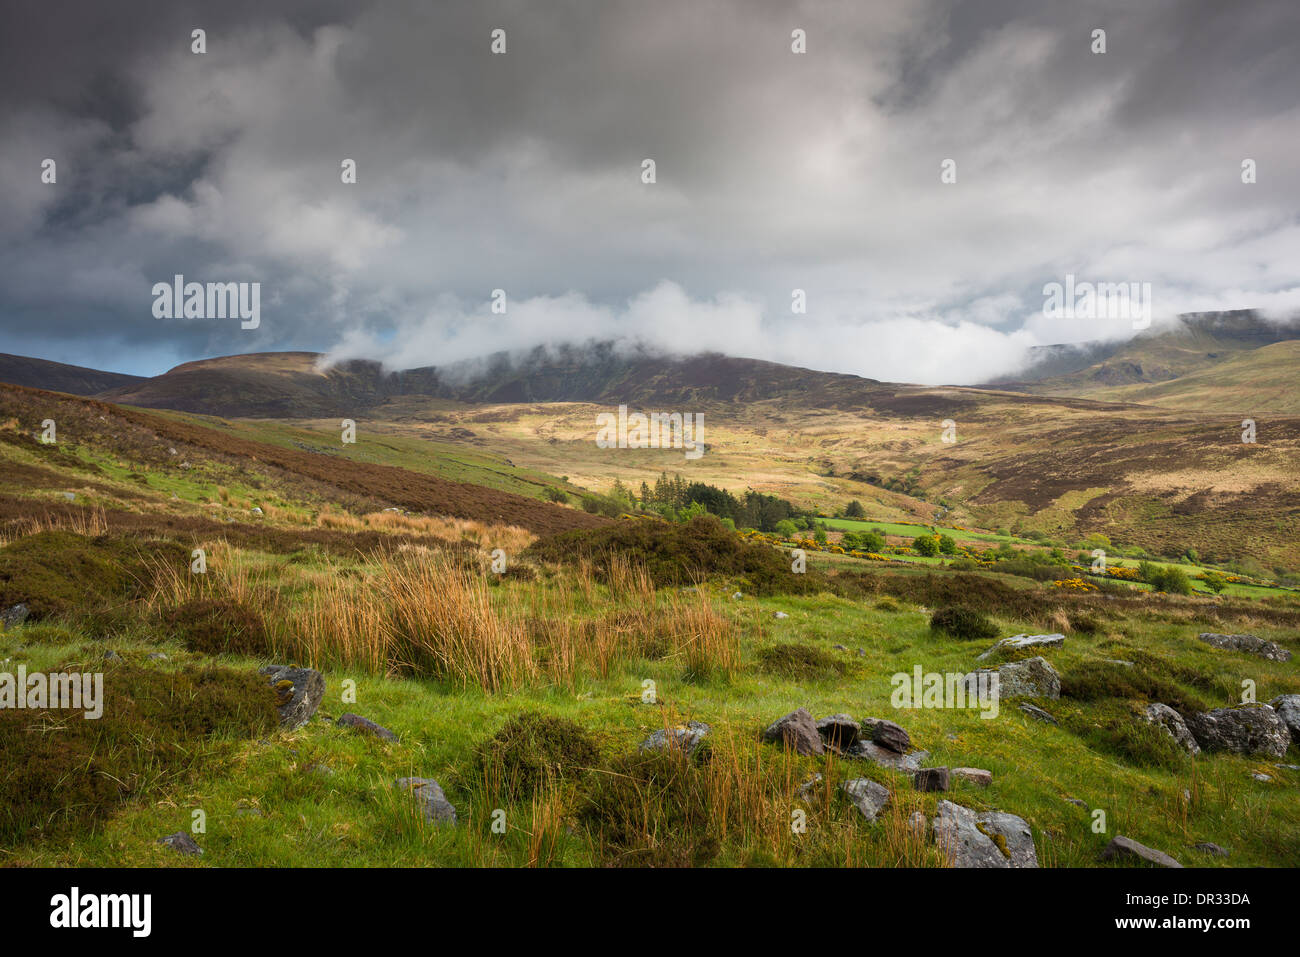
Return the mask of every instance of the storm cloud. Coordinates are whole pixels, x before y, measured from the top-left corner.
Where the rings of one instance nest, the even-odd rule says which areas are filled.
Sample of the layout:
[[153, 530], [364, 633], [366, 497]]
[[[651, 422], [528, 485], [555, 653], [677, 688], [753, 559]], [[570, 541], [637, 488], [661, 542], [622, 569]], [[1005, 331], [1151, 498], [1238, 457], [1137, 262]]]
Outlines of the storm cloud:
[[[1038, 0], [778, 3], [737, 0], [634, 2], [180, 3], [6, 3], [0, 22], [0, 350], [146, 375], [206, 355], [303, 348], [406, 366], [436, 364], [549, 342], [616, 339], [688, 353], [706, 349], [894, 381], [972, 382], [1016, 368], [1030, 345], [1131, 335], [1129, 321], [1045, 319], [1042, 286], [1072, 275], [1086, 281], [1151, 283], [1155, 322], [1183, 312], [1251, 307], [1282, 317], [1300, 310], [1300, 57], [1300, 5], [1173, 0], [1081, 4]], [[180, 274], [188, 280], [261, 282], [261, 324], [254, 330], [226, 320], [153, 318], [151, 288]], [[41, 182], [44, 159], [57, 161], [57, 182]], [[191, 52], [193, 29], [206, 31], [206, 53]], [[491, 52], [492, 30], [505, 30], [506, 53]], [[645, 158], [656, 162], [656, 183], [641, 182]], [[791, 52], [793, 30], [806, 33], [806, 53]], [[356, 161], [356, 183], [341, 182], [345, 159]], [[1243, 161], [1254, 160], [1257, 182], [1242, 183]], [[955, 162], [956, 182], [940, 181], [944, 160]], [[1106, 53], [1093, 53], [1095, 29], [1105, 29]], [[496, 289], [505, 291], [505, 313], [490, 308]], [[796, 289], [806, 295], [806, 313], [791, 310]]]

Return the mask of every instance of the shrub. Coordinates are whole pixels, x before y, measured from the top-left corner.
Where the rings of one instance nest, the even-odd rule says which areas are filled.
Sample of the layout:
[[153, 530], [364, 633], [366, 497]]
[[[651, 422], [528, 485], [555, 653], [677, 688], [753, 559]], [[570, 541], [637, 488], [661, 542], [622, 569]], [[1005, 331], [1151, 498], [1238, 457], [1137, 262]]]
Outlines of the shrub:
[[605, 864], [619, 866], [704, 866], [718, 856], [721, 846], [706, 774], [678, 748], [661, 751], [640, 752], [617, 759], [607, 771], [592, 777], [592, 786], [580, 808], [578, 818], [595, 838], [597, 853]]
[[527, 798], [544, 787], [552, 787], [564, 781], [575, 781], [599, 761], [599, 752], [595, 742], [584, 728], [567, 719], [534, 712], [525, 712], [511, 718], [498, 732], [477, 747], [475, 753], [477, 765], [490, 786], [494, 785], [511, 800]]
[[798, 531], [793, 520], [785, 519], [776, 523], [775, 532], [782, 537], [788, 539], [794, 538]]
[[263, 656], [271, 653], [264, 621], [256, 611], [233, 599], [200, 598], [187, 601], [166, 614], [166, 624], [187, 649], [206, 655], [235, 654], [253, 656]]
[[865, 515], [865, 511], [860, 501], [856, 500], [852, 500], [846, 507], [844, 513], [847, 518], [861, 518]]
[[788, 643], [781, 643], [758, 652], [761, 666], [767, 672], [798, 680], [826, 680], [842, 675], [846, 669], [844, 663], [822, 650], [812, 646]]
[[551, 502], [560, 503], [567, 503], [569, 500], [569, 495], [562, 489], [552, 486], [547, 486], [544, 493], [546, 499]]
[[956, 544], [954, 539], [946, 535], [941, 535], [938, 539], [937, 544], [939, 552], [945, 555], [952, 555], [956, 553]]
[[922, 535], [916, 537], [912, 543], [912, 548], [920, 555], [928, 557], [936, 556], [939, 552], [939, 543], [936, 537], [931, 535]]
[[940, 608], [933, 613], [930, 624], [932, 630], [945, 632], [953, 637], [964, 640], [991, 640], [999, 634], [996, 626], [978, 611], [963, 605], [951, 605]]

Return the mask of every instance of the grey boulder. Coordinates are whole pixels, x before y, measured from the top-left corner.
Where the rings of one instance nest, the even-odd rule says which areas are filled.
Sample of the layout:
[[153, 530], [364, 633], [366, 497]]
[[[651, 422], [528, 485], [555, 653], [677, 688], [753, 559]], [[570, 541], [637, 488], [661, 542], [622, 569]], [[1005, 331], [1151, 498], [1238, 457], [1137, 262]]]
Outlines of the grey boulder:
[[1142, 714], [1145, 720], [1162, 728], [1185, 750], [1192, 755], [1200, 754], [1201, 749], [1196, 740], [1187, 727], [1181, 715], [1172, 708], [1162, 703], [1150, 703]]
[[1190, 713], [1184, 716], [1185, 723], [1201, 748], [1207, 751], [1225, 751], [1243, 754], [1256, 754], [1278, 758], [1284, 757], [1291, 742], [1291, 735], [1284, 721], [1271, 706], [1259, 704], [1223, 708], [1201, 713]]
[[399, 739], [396, 734], [372, 721], [363, 717], [350, 713], [345, 713], [336, 720], [337, 725], [351, 728], [359, 733], [369, 734], [390, 742], [395, 742]]
[[762, 737], [765, 741], [781, 743], [801, 756], [822, 755], [825, 751], [822, 740], [812, 716], [806, 709], [801, 707], [777, 720], [764, 731]]
[[940, 800], [933, 826], [936, 843], [946, 855], [950, 866], [964, 868], [1037, 868], [1038, 864], [1032, 833], [1027, 822], [1015, 815], [998, 811], [979, 813], [946, 800]]
[[1300, 741], [1300, 694], [1289, 694], [1276, 697], [1269, 704], [1287, 726], [1293, 741]]
[[993, 646], [978, 656], [976, 660], [985, 660], [1000, 652], [1017, 650], [1030, 647], [1058, 647], [1063, 645], [1065, 638], [1064, 634], [1054, 633], [1053, 634], [1033, 635], [1021, 634], [1002, 639]]
[[1153, 849], [1121, 835], [1116, 835], [1103, 850], [1100, 856], [1101, 861], [1120, 860], [1139, 860], [1153, 865], [1170, 868], [1183, 868], [1182, 864], [1166, 853]]
[[889, 790], [879, 783], [866, 778], [860, 778], [847, 781], [840, 786], [855, 806], [867, 821], [874, 821], [879, 812], [886, 806], [890, 798]]
[[449, 823], [454, 825], [456, 821], [456, 809], [447, 799], [438, 782], [434, 779], [410, 777], [396, 779], [396, 787], [413, 795], [417, 800], [426, 820], [437, 823]]
[[1199, 633], [1197, 639], [1219, 649], [1249, 653], [1268, 660], [1283, 662], [1291, 660], [1293, 654], [1274, 643], [1249, 634], [1231, 635], [1213, 633]]
[[306, 724], [317, 711], [325, 694], [325, 682], [320, 673], [314, 670], [282, 665], [272, 665], [262, 668], [260, 674], [267, 676], [270, 684], [277, 692], [281, 729], [294, 730]]
[[709, 724], [692, 720], [683, 726], [657, 729], [638, 748], [643, 751], [660, 751], [675, 749], [684, 751], [689, 755], [695, 753], [711, 730]]

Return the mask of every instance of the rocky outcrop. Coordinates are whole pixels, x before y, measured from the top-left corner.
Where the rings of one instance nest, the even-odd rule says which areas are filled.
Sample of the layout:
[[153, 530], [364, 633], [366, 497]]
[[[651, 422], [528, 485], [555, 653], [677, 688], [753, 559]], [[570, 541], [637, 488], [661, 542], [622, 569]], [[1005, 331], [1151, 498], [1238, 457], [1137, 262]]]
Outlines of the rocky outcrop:
[[1186, 726], [1202, 749], [1209, 751], [1225, 751], [1243, 754], [1255, 754], [1279, 758], [1284, 756], [1291, 742], [1289, 729], [1277, 712], [1269, 705], [1255, 704], [1184, 715]]
[[1039, 648], [1060, 647], [1064, 642], [1065, 638], [1064, 634], [1054, 633], [1055, 634], [1032, 635], [1022, 634], [1002, 639], [993, 646], [978, 656], [976, 660], [985, 660], [998, 653], [1017, 650], [1030, 647]]
[[1038, 864], [1032, 833], [1027, 822], [1015, 815], [999, 811], [979, 813], [942, 799], [937, 806], [937, 814], [933, 821], [933, 829], [936, 843], [946, 855], [950, 866], [966, 868], [1037, 868]]
[[1247, 634], [1232, 635], [1213, 633], [1201, 633], [1196, 637], [1201, 641], [1221, 649], [1248, 653], [1269, 660], [1280, 662], [1291, 661], [1292, 653], [1273, 642], [1264, 640], [1256, 636]]
[[[1060, 676], [1041, 655], [1024, 660], [1005, 664], [996, 669], [998, 677], [998, 698], [1021, 697], [1030, 697], [1056, 699], [1060, 698]], [[981, 669], [965, 676], [963, 682], [968, 698], [978, 696], [981, 684], [980, 676], [991, 674], [994, 669]]]
[[1289, 694], [1278, 696], [1268, 703], [1272, 707], [1289, 730], [1293, 742], [1300, 742], [1300, 694]]

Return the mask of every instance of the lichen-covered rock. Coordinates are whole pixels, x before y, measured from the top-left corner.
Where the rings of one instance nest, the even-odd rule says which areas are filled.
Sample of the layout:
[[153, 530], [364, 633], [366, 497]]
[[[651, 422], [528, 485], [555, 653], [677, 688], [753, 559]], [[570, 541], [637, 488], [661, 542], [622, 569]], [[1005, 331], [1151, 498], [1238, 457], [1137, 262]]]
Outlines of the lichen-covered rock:
[[1290, 732], [1293, 742], [1300, 742], [1300, 694], [1289, 694], [1278, 696], [1268, 703], [1273, 708]]
[[1178, 861], [1166, 853], [1153, 849], [1121, 835], [1116, 835], [1103, 850], [1099, 860], [1106, 861], [1120, 859], [1137, 859], [1158, 866], [1170, 868], [1180, 868], [1184, 867]]
[[858, 741], [861, 735], [861, 728], [858, 722], [847, 714], [836, 714], [816, 721], [816, 728], [825, 745], [840, 750], [846, 749]]
[[183, 855], [200, 856], [205, 852], [198, 846], [190, 835], [184, 832], [177, 832], [158, 839], [158, 842]]
[[1290, 730], [1272, 706], [1261, 704], [1253, 704], [1184, 715], [1186, 726], [1200, 746], [1207, 751], [1226, 751], [1243, 754], [1256, 754], [1280, 758], [1284, 756], [1291, 742]]
[[847, 781], [840, 786], [867, 821], [874, 821], [879, 812], [886, 806], [890, 798], [890, 793], [886, 787], [868, 778], [860, 778]]
[[979, 787], [987, 787], [991, 785], [993, 776], [991, 771], [984, 769], [965, 767], [958, 767], [951, 770], [952, 776]]
[[966, 868], [1037, 868], [1038, 864], [1031, 829], [1022, 818], [1005, 812], [995, 811], [978, 814], [969, 809], [946, 800], [940, 800], [933, 826], [936, 843], [946, 855], [950, 866]]
[[1035, 705], [1023, 701], [1018, 707], [1021, 711], [1036, 720], [1055, 725], [1060, 724], [1050, 713]]
[[30, 613], [27, 604], [19, 603], [0, 612], [0, 631], [5, 631], [26, 621]]
[[[999, 698], [1030, 697], [1056, 699], [1060, 698], [1060, 677], [1053, 667], [1040, 655], [1029, 659], [1004, 664], [997, 668]], [[980, 691], [981, 676], [991, 673], [992, 669], [980, 669], [965, 676], [963, 682], [968, 698], [977, 697]]]
[[1200, 641], [1221, 649], [1249, 653], [1268, 660], [1283, 662], [1291, 660], [1293, 654], [1274, 643], [1249, 634], [1231, 635], [1213, 633], [1202, 633], [1197, 636]]
[[1194, 755], [1199, 754], [1201, 750], [1194, 737], [1188, 729], [1182, 717], [1177, 711], [1162, 703], [1150, 703], [1142, 714], [1145, 720], [1164, 729], [1175, 741], [1179, 745], [1190, 754]]
[[389, 730], [366, 718], [350, 713], [345, 713], [335, 721], [339, 726], [348, 727], [360, 733], [369, 734], [387, 741], [394, 742], [398, 741], [398, 736]]
[[822, 755], [825, 751], [822, 740], [812, 716], [806, 709], [801, 707], [777, 720], [764, 731], [762, 736], [765, 741], [781, 743], [801, 756]]
[[267, 676], [270, 684], [277, 693], [281, 729], [294, 730], [306, 724], [316, 712], [324, 696], [326, 688], [324, 678], [315, 670], [282, 665], [271, 665], [261, 669], [260, 673]]
[[1058, 647], [1063, 645], [1065, 638], [1064, 634], [1055, 633], [1053, 634], [1033, 635], [1021, 634], [1002, 639], [993, 646], [978, 656], [976, 660], [985, 660], [1000, 652], [1012, 651], [1030, 647]]
[[672, 748], [683, 750], [689, 755], [693, 755], [712, 729], [708, 724], [691, 719], [686, 725], [665, 729], [658, 729], [647, 738], [640, 746], [641, 751], [660, 751]]
[[437, 780], [425, 778], [406, 777], [397, 779], [396, 788], [411, 793], [419, 802], [420, 808], [426, 819], [432, 822], [456, 824], [456, 809], [447, 799]]

